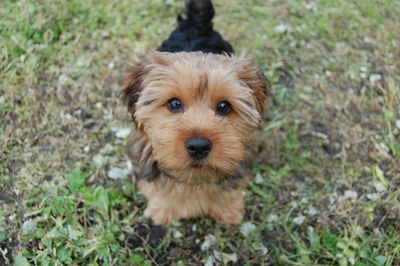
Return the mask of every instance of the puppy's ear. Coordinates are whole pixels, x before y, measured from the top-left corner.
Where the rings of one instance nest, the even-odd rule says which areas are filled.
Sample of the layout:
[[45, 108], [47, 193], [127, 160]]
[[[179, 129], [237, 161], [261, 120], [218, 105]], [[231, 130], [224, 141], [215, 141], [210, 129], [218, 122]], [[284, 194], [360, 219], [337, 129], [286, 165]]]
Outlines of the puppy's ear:
[[139, 98], [140, 92], [143, 90], [144, 86], [143, 84], [145, 76], [148, 74], [148, 69], [146, 69], [146, 64], [137, 64], [131, 69], [126, 78], [124, 84], [123, 88], [121, 91], [121, 97], [125, 105], [126, 104], [134, 122], [136, 123], [134, 117], [135, 109], [135, 105]]
[[253, 94], [256, 100], [257, 108], [258, 112], [262, 115], [264, 113], [265, 101], [267, 96], [270, 92], [270, 84], [268, 80], [258, 68], [255, 63], [251, 58], [250, 60], [246, 60], [246, 65], [245, 63], [239, 72], [238, 76], [247, 86], [253, 90]]

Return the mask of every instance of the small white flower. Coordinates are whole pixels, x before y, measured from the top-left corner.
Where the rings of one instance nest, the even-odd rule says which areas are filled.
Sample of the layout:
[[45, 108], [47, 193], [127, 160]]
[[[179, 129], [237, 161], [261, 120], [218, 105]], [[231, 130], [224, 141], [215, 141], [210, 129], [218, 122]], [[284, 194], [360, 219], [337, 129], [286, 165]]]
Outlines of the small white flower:
[[59, 81], [58, 79], [60, 85], [64, 85], [68, 80], [70, 78], [66, 75], [62, 74], [61, 76], [60, 74]]
[[215, 260], [213, 261], [221, 261], [222, 259], [222, 253], [215, 250], [214, 249], [213, 254]]
[[257, 184], [262, 184], [263, 182], [263, 178], [261, 174], [259, 173], [257, 173], [254, 179], [254, 183]]
[[293, 222], [299, 225], [301, 225], [306, 219], [306, 217], [302, 215], [299, 216], [293, 219]]
[[382, 183], [376, 182], [373, 184], [377, 192], [378, 192], [382, 193], [387, 191], [387, 189]]
[[103, 116], [104, 119], [109, 120], [113, 118], [113, 114], [112, 110], [103, 110], [104, 115]]
[[126, 178], [127, 174], [127, 170], [125, 169], [118, 168], [114, 167], [116, 168], [111, 168], [108, 172], [108, 177], [115, 180], [120, 179]]
[[106, 37], [108, 37], [110, 34], [110, 32], [105, 30], [101, 30], [103, 31], [100, 31], [101, 36]]
[[240, 228], [240, 233], [241, 231], [242, 235], [246, 237], [247, 236], [251, 233], [257, 229], [257, 228], [253, 223], [249, 222], [246, 222], [242, 224]]
[[133, 165], [131, 161], [132, 160], [127, 160], [126, 162], [127, 170], [129, 171], [133, 169]]
[[87, 153], [88, 152], [90, 151], [90, 147], [89, 146], [85, 146], [83, 149], [83, 151]]
[[397, 128], [400, 129], [400, 119], [398, 119], [398, 121], [397, 119], [395, 123]]
[[388, 259], [384, 256], [378, 256], [376, 257], [375, 258], [376, 262], [377, 261], [382, 265], [384, 265], [387, 260]]
[[379, 142], [379, 147], [383, 149], [381, 150], [383, 150], [387, 153], [391, 151], [390, 150], [389, 148], [385, 143], [381, 142], [380, 144]]
[[95, 165], [99, 168], [106, 164], [106, 163], [108, 160], [108, 159], [100, 154], [96, 154], [93, 158], [93, 161]]
[[267, 217], [267, 221], [270, 222], [277, 222], [279, 221], [279, 217], [275, 214], [271, 214]]
[[105, 153], [109, 153], [114, 150], [114, 147], [109, 143], [107, 143], [104, 147], [100, 149], [100, 153], [105, 154]]
[[36, 223], [35, 222], [31, 220], [28, 220], [24, 222], [22, 227], [22, 231], [23, 235], [27, 235], [28, 234], [33, 233], [34, 230], [36, 226]]
[[327, 135], [320, 132], [311, 132], [312, 135], [323, 139], [328, 140], [329, 138]]
[[211, 255], [210, 255], [207, 260], [207, 262], [203, 265], [206, 266], [213, 266], [214, 264], [214, 257]]
[[204, 251], [208, 250], [209, 248], [217, 243], [217, 240], [215, 236], [211, 234], [207, 234], [209, 235], [205, 236], [205, 239], [201, 246], [201, 250]]
[[183, 235], [179, 230], [178, 232], [177, 230], [173, 232], [173, 237], [178, 239], [183, 237]]
[[255, 250], [260, 252], [262, 256], [266, 255], [268, 252], [269, 251], [268, 248], [261, 244], [254, 243], [252, 246]]
[[374, 84], [378, 81], [382, 79], [382, 75], [378, 74], [371, 74], [369, 78], [370, 83], [373, 84]]
[[379, 193], [370, 193], [365, 196], [370, 200], [375, 201], [379, 199], [380, 199], [380, 197]]
[[304, 212], [307, 214], [313, 216], [317, 214], [318, 212], [318, 211], [315, 207], [311, 206]]
[[304, 197], [303, 197], [301, 201], [302, 204], [308, 204], [308, 199]]
[[344, 194], [343, 198], [345, 199], [356, 198], [358, 197], [358, 193], [355, 191], [350, 190], [346, 190], [344, 193]]
[[230, 254], [226, 253], [222, 253], [222, 256], [225, 260], [230, 261], [234, 263], [236, 263], [238, 259], [237, 254], [235, 253]]
[[70, 120], [72, 117], [72, 115], [68, 113], [66, 113], [65, 115], [64, 113], [64, 118], [68, 120]]
[[129, 128], [120, 128], [122, 129], [118, 129], [116, 132], [116, 135], [117, 137], [123, 139], [130, 135], [131, 129]]
[[280, 24], [278, 25], [273, 29], [277, 32], [280, 33], [286, 32], [284, 31], [289, 31], [291, 30], [291, 26], [284, 24]]
[[76, 62], [76, 66], [81, 67], [89, 66], [90, 62], [91, 61], [87, 60], [80, 58], [82, 59], [78, 59]]
[[363, 39], [365, 43], [374, 43], [374, 40], [372, 38], [365, 36], [367, 37], [363, 37], [365, 38]]
[[311, 10], [315, 12], [318, 10], [317, 6], [315, 2], [309, 2], [311, 3], [306, 3], [304, 4], [307, 10]]

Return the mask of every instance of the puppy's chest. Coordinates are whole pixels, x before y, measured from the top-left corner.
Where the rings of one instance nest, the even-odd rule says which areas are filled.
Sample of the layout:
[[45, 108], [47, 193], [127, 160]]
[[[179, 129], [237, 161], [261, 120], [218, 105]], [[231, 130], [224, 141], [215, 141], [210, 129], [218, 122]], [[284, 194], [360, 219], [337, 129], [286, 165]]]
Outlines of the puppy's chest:
[[164, 198], [174, 198], [175, 201], [182, 202], [189, 200], [194, 200], [212, 198], [220, 189], [217, 185], [213, 184], [198, 186], [182, 184], [178, 183], [173, 180], [166, 178], [162, 177], [156, 181], [152, 182], [147, 182], [144, 180], [139, 180], [138, 185], [141, 190], [144, 194], [152, 195], [156, 194], [160, 195]]
[[242, 193], [241, 190], [232, 189], [226, 190], [215, 184], [211, 184], [199, 186], [180, 184], [170, 179], [166, 179], [162, 180], [158, 180], [154, 182], [147, 182], [143, 180], [138, 181], [138, 186], [143, 195], [148, 199], [159, 206], [164, 208], [179, 208], [181, 212], [185, 212], [184, 217], [191, 217], [199, 214], [208, 212], [211, 206], [216, 203], [229, 202], [238, 197], [236, 193]]

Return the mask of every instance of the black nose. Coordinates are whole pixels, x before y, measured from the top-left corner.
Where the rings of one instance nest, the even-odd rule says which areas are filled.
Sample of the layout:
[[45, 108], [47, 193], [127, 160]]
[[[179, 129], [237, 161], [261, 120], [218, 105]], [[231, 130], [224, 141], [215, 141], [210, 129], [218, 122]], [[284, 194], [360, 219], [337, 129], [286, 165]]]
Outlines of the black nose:
[[205, 158], [209, 153], [212, 147], [212, 143], [207, 139], [203, 138], [192, 138], [186, 141], [186, 149], [189, 155], [195, 159], [198, 160]]

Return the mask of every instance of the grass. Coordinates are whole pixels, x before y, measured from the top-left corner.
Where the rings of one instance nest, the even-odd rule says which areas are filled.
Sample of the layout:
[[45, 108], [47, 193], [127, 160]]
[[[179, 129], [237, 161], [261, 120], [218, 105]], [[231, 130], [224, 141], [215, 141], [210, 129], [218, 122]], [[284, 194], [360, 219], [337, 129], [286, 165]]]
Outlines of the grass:
[[[211, 261], [217, 264], [260, 265], [400, 265], [400, 73], [399, 69], [400, 39], [400, 2], [393, 0], [367, 1], [345, 0], [296, 1], [292, 0], [262, 1], [215, 1], [217, 13], [214, 26], [234, 45], [237, 53], [252, 53], [273, 85], [261, 141], [262, 149], [257, 158], [253, 182], [246, 191], [246, 214], [243, 224], [236, 228], [226, 227], [207, 218], [178, 222], [166, 230], [152, 225], [143, 217], [144, 199], [134, 186], [125, 150], [126, 140], [120, 132], [132, 124], [118, 97], [121, 81], [131, 61], [158, 46], [174, 27], [175, 17], [181, 10], [184, 1], [90, 0], [86, 1], [26, 0], [3, 0], [0, 7], [0, 265], [197, 265]], [[124, 173], [120, 179], [110, 179], [110, 171], [116, 168]]]

